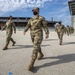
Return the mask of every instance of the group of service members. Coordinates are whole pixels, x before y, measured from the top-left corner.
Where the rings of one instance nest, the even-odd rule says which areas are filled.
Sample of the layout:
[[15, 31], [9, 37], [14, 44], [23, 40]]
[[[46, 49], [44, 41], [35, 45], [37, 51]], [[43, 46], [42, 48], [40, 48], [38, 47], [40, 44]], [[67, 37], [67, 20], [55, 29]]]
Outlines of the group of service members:
[[57, 33], [59, 40], [59, 45], [62, 45], [63, 37], [64, 34], [67, 34], [68, 36], [74, 33], [74, 28], [68, 25], [67, 26], [67, 27], [64, 26], [60, 20], [59, 24], [56, 25], [55, 30]]
[[[43, 30], [41, 29], [44, 29], [46, 35], [46, 39], [49, 38], [49, 31], [47, 25], [47, 23], [44, 17], [40, 16], [39, 13], [40, 9], [38, 8], [34, 8], [32, 11], [32, 12], [34, 16], [28, 21], [27, 25], [24, 30], [23, 32], [24, 36], [29, 29], [30, 29], [31, 41], [32, 39], [33, 46], [33, 50], [30, 63], [28, 67], [28, 70], [31, 71], [33, 70], [35, 61], [37, 60], [35, 59], [41, 60], [44, 55], [41, 48], [41, 44], [43, 40]], [[8, 48], [8, 46], [11, 40], [12, 43], [12, 47], [13, 46], [16, 44], [16, 40], [15, 42], [12, 37], [13, 32], [13, 30], [15, 34], [16, 32], [16, 28], [15, 24], [12, 20], [12, 16], [10, 16], [9, 15], [8, 20], [5, 25], [2, 29], [2, 30], [6, 29], [6, 37], [7, 35], [6, 39], [6, 43], [4, 48], [3, 49], [3, 50], [7, 50]], [[57, 32], [59, 40], [59, 44], [62, 45], [63, 35], [65, 34], [70, 35], [68, 34], [73, 34], [74, 33], [74, 29], [73, 28], [68, 26], [66, 28], [61, 22], [60, 20], [59, 24], [56, 25], [55, 30]]]

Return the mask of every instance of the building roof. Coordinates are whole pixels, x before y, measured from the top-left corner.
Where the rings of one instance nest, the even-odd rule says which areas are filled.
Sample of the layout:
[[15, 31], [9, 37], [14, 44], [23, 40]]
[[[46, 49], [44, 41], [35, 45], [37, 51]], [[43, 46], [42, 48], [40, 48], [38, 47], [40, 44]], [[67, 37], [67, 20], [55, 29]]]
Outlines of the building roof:
[[70, 13], [71, 15], [75, 15], [75, 0], [72, 0], [68, 2], [69, 8], [70, 9]]
[[[28, 20], [32, 17], [13, 17], [13, 22], [22, 22], [20, 23], [28, 22]], [[8, 19], [8, 17], [0, 17], [0, 23], [5, 23]], [[45, 20], [49, 23], [59, 23], [59, 21], [51, 21]]]
[[[28, 22], [28, 20], [32, 17], [13, 17], [12, 20], [13, 18], [13, 22]], [[8, 19], [8, 17], [0, 17], [0, 22], [6, 22]]]

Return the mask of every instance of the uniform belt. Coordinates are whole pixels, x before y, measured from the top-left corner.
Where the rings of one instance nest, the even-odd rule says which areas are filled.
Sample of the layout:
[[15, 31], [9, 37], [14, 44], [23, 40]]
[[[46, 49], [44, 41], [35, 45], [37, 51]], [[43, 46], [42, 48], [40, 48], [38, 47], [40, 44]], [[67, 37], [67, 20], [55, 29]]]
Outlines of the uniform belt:
[[33, 33], [33, 34], [38, 32], [42, 30], [40, 29], [35, 30], [30, 32]]

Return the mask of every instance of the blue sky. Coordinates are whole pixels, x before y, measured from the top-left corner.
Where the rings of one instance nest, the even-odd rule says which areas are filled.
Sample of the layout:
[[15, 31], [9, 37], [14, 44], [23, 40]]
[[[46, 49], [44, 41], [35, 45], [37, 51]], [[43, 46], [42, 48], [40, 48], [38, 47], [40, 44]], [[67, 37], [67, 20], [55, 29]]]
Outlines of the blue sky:
[[71, 25], [71, 18], [68, 5], [68, 0], [0, 0], [0, 16], [7, 16], [11, 15], [15, 17], [19, 17], [17, 16], [22, 17], [32, 17], [33, 16], [32, 9], [35, 7], [39, 7], [40, 9], [40, 15], [45, 17], [47, 20], [51, 20], [51, 17], [53, 17], [55, 21], [60, 21], [61, 20], [62, 21], [64, 25]]

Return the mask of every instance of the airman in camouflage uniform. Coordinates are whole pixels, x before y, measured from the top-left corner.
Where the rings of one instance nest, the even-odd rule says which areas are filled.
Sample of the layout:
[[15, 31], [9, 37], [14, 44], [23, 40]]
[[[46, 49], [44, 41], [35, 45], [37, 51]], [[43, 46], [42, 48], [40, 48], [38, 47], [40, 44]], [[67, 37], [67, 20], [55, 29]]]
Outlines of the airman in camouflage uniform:
[[70, 32], [70, 28], [67, 24], [66, 31], [67, 29], [67, 34], [69, 37]]
[[[32, 11], [34, 15], [34, 17], [29, 20], [27, 25], [24, 31], [24, 36], [25, 34], [30, 27], [31, 38], [34, 45], [34, 48], [32, 54], [32, 58], [29, 66], [28, 69], [30, 71], [33, 69], [34, 63], [36, 59], [37, 58], [39, 60], [44, 56], [41, 50], [41, 47], [40, 46], [42, 42], [43, 38], [43, 34], [42, 27], [44, 28], [46, 34], [46, 38], [50, 37], [49, 36], [49, 32], [47, 26], [47, 22], [46, 22], [44, 17], [40, 16], [39, 15], [39, 8], [34, 8]], [[37, 56], [39, 52], [39, 56], [37, 57]]]
[[13, 37], [11, 37], [13, 33], [13, 29], [14, 29], [14, 33], [16, 33], [16, 28], [14, 22], [12, 20], [12, 16], [10, 16], [9, 15], [8, 20], [2, 30], [4, 30], [6, 27], [6, 33], [7, 37], [6, 40], [6, 44], [4, 48], [2, 49], [4, 50], [8, 49], [9, 42], [11, 41], [13, 43], [12, 46], [14, 46], [16, 42], [11, 38]]
[[74, 28], [72, 26], [72, 35], [74, 32]]
[[65, 29], [64, 25], [61, 24], [61, 20], [58, 25], [56, 27], [55, 31], [57, 32], [59, 40], [59, 45], [62, 45], [63, 36], [64, 32], [64, 27]]
[[73, 34], [74, 32], [73, 26], [72, 28], [70, 25], [70, 34]]
[[64, 34], [68, 33], [67, 32], [65, 25], [64, 28]]

